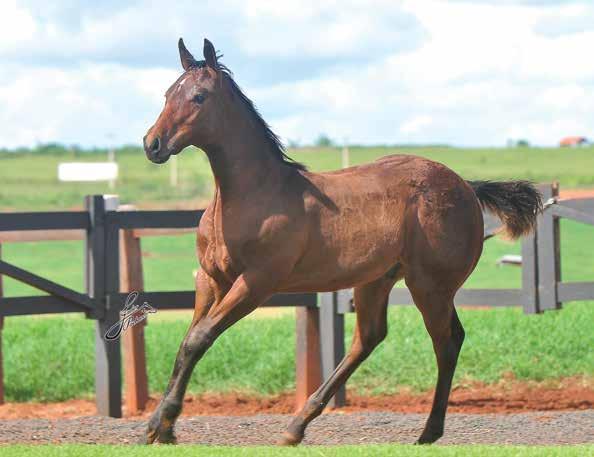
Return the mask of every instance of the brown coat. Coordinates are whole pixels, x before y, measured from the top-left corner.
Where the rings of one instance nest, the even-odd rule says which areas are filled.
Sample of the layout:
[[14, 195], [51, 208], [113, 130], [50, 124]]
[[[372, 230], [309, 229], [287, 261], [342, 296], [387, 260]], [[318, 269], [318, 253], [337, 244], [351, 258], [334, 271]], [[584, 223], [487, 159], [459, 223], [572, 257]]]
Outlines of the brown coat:
[[276, 292], [329, 291], [353, 287], [357, 320], [350, 352], [294, 419], [283, 438], [283, 444], [300, 443], [308, 423], [319, 414], [336, 391], [387, 334], [386, 310], [389, 293], [397, 280], [404, 278], [432, 339], [439, 371], [433, 408], [418, 443], [430, 443], [441, 437], [451, 383], [464, 332], [453, 305], [454, 295], [475, 267], [483, 247], [483, 224], [481, 204], [500, 216], [513, 237], [532, 229], [541, 200], [532, 186], [524, 182], [466, 182], [446, 166], [420, 157], [401, 155], [388, 156], [372, 163], [328, 173], [311, 173], [285, 155], [282, 145], [232, 79], [229, 71], [218, 62], [213, 45], [205, 39], [204, 61], [197, 62], [180, 41], [180, 56], [185, 72], [167, 92], [165, 108], [144, 139], [146, 154], [151, 161], [160, 164], [192, 143], [206, 152], [215, 177], [215, 194], [200, 223], [198, 234], [198, 255], [202, 268], [197, 276], [195, 317], [181, 346], [165, 397], [150, 420], [145, 441], [174, 442], [173, 428], [192, 369], [217, 336]]

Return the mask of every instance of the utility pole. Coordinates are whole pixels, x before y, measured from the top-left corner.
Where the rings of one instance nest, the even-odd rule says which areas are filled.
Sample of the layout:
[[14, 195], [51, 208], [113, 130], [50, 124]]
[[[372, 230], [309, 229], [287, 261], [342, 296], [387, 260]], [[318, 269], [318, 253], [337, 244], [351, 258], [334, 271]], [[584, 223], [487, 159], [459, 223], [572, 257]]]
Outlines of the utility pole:
[[342, 168], [348, 168], [350, 165], [350, 157], [349, 153], [348, 142], [346, 138], [344, 138], [343, 142], [343, 146], [341, 154]]
[[[109, 143], [107, 162], [116, 163], [115, 154], [115, 149], [113, 143], [113, 134], [109, 133], [105, 136], [110, 140]], [[115, 178], [109, 180], [109, 189], [111, 190], [115, 189], [116, 181], [115, 183]]]
[[170, 185], [175, 188], [179, 187], [178, 186], [178, 162], [177, 155], [172, 155], [170, 159]]

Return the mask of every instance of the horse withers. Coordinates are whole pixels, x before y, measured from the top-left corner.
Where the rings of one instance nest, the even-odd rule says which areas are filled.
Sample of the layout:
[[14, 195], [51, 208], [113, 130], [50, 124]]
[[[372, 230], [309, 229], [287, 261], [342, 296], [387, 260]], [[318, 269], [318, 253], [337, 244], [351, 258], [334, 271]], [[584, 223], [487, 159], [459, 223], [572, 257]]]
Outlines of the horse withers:
[[354, 302], [357, 320], [350, 351], [291, 422], [280, 443], [296, 444], [302, 441], [307, 424], [320, 414], [335, 392], [386, 336], [388, 295], [397, 281], [404, 278], [433, 343], [438, 367], [438, 376], [431, 413], [417, 443], [431, 443], [441, 437], [452, 379], [465, 333], [454, 307], [454, 295], [475, 267], [483, 249], [482, 206], [500, 216], [511, 239], [531, 231], [542, 203], [538, 192], [529, 182], [467, 182], [441, 163], [410, 155], [391, 155], [368, 164], [325, 173], [313, 173], [287, 156], [282, 144], [232, 78], [232, 74], [219, 60], [211, 42], [204, 40], [204, 60], [197, 61], [179, 39], [179, 52], [184, 72], [167, 91], [164, 109], [143, 140], [146, 155], [152, 162], [161, 164], [191, 144], [205, 151], [215, 179], [215, 194], [200, 222], [197, 237], [198, 258], [202, 267], [197, 275], [194, 318], [176, 356], [173, 373], [163, 398], [150, 420], [144, 442], [175, 443], [174, 424], [181, 411], [185, 391], [194, 366], [221, 333], [274, 294], [284, 292], [318, 292], [354, 288]]

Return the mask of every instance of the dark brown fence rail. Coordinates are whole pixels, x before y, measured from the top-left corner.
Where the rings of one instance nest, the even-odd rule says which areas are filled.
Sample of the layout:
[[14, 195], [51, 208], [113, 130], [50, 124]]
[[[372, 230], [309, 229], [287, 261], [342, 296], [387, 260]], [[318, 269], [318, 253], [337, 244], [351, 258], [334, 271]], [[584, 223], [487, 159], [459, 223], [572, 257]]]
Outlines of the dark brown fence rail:
[[[158, 309], [192, 309], [195, 291], [143, 292], [142, 263], [140, 252], [140, 237], [187, 233], [195, 229], [204, 211], [142, 211], [118, 209], [118, 198], [96, 195], [85, 198], [85, 211], [70, 212], [18, 213], [0, 213], [0, 243], [38, 240], [77, 239], [85, 241], [85, 295], [0, 259], [0, 333], [4, 316], [51, 313], [82, 312], [95, 321], [96, 368], [95, 372], [97, 409], [100, 414], [121, 418], [122, 382], [120, 341], [107, 341], [103, 337], [108, 328], [118, 320], [129, 291], [135, 290], [140, 293], [139, 299]], [[461, 289], [455, 297], [456, 304], [493, 307], [500, 306], [518, 306], [531, 314], [561, 308], [563, 302], [594, 299], [594, 282], [561, 282], [559, 231], [559, 218], [567, 218], [594, 226], [594, 199], [558, 200], [558, 185], [541, 186], [548, 207], [539, 218], [536, 233], [522, 239], [522, 287], [515, 289]], [[298, 406], [327, 378], [344, 356], [344, 315], [352, 310], [352, 290], [319, 294], [279, 294], [271, 298], [264, 306], [296, 306], [296, 381]], [[143, 409], [148, 393], [144, 347], [144, 325], [138, 325], [123, 334], [127, 385], [126, 400], [130, 409]], [[50, 295], [27, 297], [2, 297], [2, 275], [8, 276], [44, 291]], [[407, 288], [394, 288], [390, 296], [390, 304], [397, 305], [413, 304]], [[485, 237], [491, 236], [501, 223], [495, 218], [485, 213]], [[340, 405], [345, 403], [345, 392], [342, 388], [334, 397], [332, 405]], [[3, 398], [3, 393], [0, 337], [0, 403]]]
[[558, 220], [564, 218], [594, 226], [594, 198], [576, 199], [559, 200], [550, 207], [550, 213], [547, 217], [552, 218], [555, 224], [554, 229], [554, 257], [552, 260], [555, 264], [555, 280], [552, 285], [553, 288], [552, 297], [557, 308], [561, 308], [563, 302], [573, 301], [594, 300], [594, 281], [590, 282], [562, 282], [561, 275], [559, 234], [560, 230]]
[[[95, 384], [97, 409], [100, 414], [121, 418], [122, 410], [122, 392], [121, 351], [119, 341], [107, 341], [103, 337], [109, 328], [118, 320], [130, 287], [131, 267], [142, 270], [140, 251], [136, 257], [127, 252], [126, 262], [120, 273], [120, 238], [124, 235], [132, 237], [183, 233], [196, 228], [204, 211], [118, 211], [118, 198], [97, 195], [85, 197], [85, 212], [0, 213], [0, 242], [82, 239], [85, 243], [85, 295], [0, 259], [0, 282], [3, 274], [50, 294], [45, 296], [3, 297], [0, 292], [0, 326], [4, 316], [53, 313], [82, 312], [96, 321], [95, 338]], [[292, 306], [301, 308], [298, 332], [299, 347], [305, 351], [310, 346], [319, 346], [317, 331], [318, 321], [317, 294], [276, 294], [262, 306]], [[124, 366], [131, 378], [133, 389], [126, 394], [136, 398], [136, 409], [143, 406], [146, 399], [147, 386], [143, 339], [134, 331], [130, 334], [136, 338], [126, 343], [129, 363]], [[193, 309], [195, 290], [167, 292], [140, 292], [139, 300], [159, 309]], [[310, 356], [298, 356], [298, 370], [308, 374], [304, 379], [298, 374], [297, 384], [301, 394], [301, 402], [318, 386], [322, 379], [315, 379], [315, 369], [303, 369], [304, 364], [316, 364]], [[0, 375], [0, 402], [3, 394], [3, 379]], [[44, 235], [29, 233], [44, 230]], [[120, 278], [125, 277], [123, 289]], [[145, 376], [139, 375], [144, 370]]]

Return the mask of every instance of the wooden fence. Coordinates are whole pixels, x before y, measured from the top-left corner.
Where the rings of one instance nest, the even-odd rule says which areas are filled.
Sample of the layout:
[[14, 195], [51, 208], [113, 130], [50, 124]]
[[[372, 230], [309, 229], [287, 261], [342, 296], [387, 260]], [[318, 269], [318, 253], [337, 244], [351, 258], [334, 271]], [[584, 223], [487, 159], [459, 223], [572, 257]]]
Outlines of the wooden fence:
[[[195, 291], [159, 292], [144, 292], [140, 249], [141, 237], [187, 233], [195, 230], [203, 211], [138, 211], [123, 207], [118, 210], [117, 198], [99, 195], [85, 198], [85, 211], [37, 213], [0, 213], [0, 243], [65, 239], [79, 239], [85, 241], [85, 294], [67, 288], [4, 261], [0, 260], [0, 333], [3, 316], [51, 313], [82, 312], [95, 321], [96, 368], [95, 372], [97, 409], [100, 414], [121, 418], [122, 382], [120, 344], [102, 338], [106, 331], [117, 320], [129, 291], [140, 291], [139, 300], [159, 309], [192, 309]], [[594, 282], [567, 283], [561, 281], [559, 230], [559, 218], [567, 218], [594, 225], [594, 199], [558, 200], [558, 185], [541, 187], [548, 209], [539, 217], [536, 233], [522, 239], [522, 287], [517, 289], [460, 289], [455, 300], [457, 304], [479, 306], [521, 306], [527, 314], [561, 308], [563, 301], [594, 299]], [[352, 290], [319, 294], [279, 294], [271, 298], [264, 306], [296, 306], [296, 386], [298, 407], [332, 372], [344, 355], [344, 315], [352, 310]], [[125, 387], [125, 397], [129, 411], [143, 409], [148, 397], [148, 385], [144, 344], [144, 326], [136, 326], [123, 334]], [[6, 275], [35, 287], [49, 294], [44, 296], [1, 298], [1, 275]], [[413, 304], [410, 294], [406, 288], [394, 288], [390, 296], [390, 305]], [[485, 236], [495, 233], [500, 221], [485, 214]], [[346, 397], [344, 387], [334, 397], [330, 406], [343, 405]], [[3, 393], [0, 337], [0, 401]]]
[[[128, 294], [120, 289], [120, 235], [129, 256], [135, 250], [130, 240], [143, 236], [169, 234], [195, 230], [203, 211], [117, 211], [118, 198], [98, 195], [85, 197], [85, 211], [20, 213], [0, 213], [0, 242], [17, 242], [51, 240], [80, 239], [85, 242], [85, 294], [68, 288], [0, 259], [0, 276], [5, 275], [41, 290], [50, 295], [19, 297], [0, 297], [0, 317], [35, 314], [81, 312], [95, 321], [95, 386], [97, 410], [102, 415], [117, 417], [122, 415], [122, 391], [121, 354], [119, 341], [104, 340], [105, 332], [118, 320]], [[301, 306], [299, 324], [310, 329], [318, 314], [316, 294], [277, 294], [262, 306]], [[195, 290], [169, 292], [141, 292], [138, 299], [158, 309], [193, 309]], [[124, 339], [130, 353], [127, 359], [137, 366], [143, 365], [143, 343], [127, 335]], [[129, 264], [123, 270], [122, 288], [131, 289], [142, 279], [134, 269], [139, 265]], [[133, 370], [127, 363], [126, 372], [131, 378], [127, 384], [141, 390], [147, 388], [138, 369]], [[297, 381], [301, 392], [313, 392], [308, 379], [301, 380], [299, 371]], [[304, 363], [313, 363], [310, 355], [301, 355], [298, 359], [298, 369]], [[142, 400], [142, 395], [135, 391], [134, 396]], [[131, 398], [129, 405], [135, 404]]]

